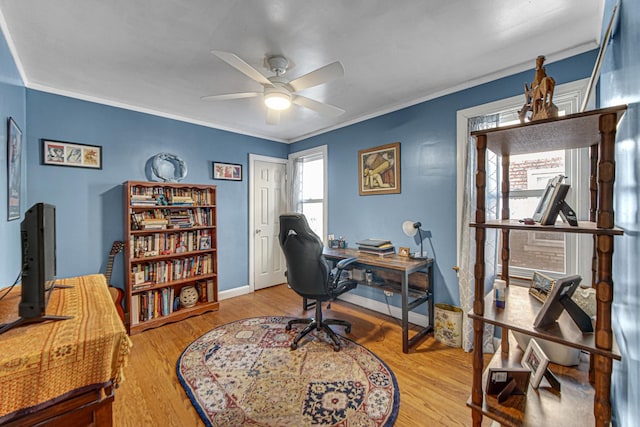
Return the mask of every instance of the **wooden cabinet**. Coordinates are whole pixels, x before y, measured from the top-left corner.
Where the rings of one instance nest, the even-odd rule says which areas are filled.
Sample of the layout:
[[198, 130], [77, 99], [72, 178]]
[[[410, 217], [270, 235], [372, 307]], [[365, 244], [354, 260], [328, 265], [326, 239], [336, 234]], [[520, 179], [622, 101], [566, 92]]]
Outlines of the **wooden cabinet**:
[[[611, 327], [611, 308], [613, 295], [612, 264], [614, 237], [623, 231], [614, 226], [613, 193], [615, 174], [614, 144], [617, 124], [626, 109], [626, 105], [524, 124], [474, 132], [477, 149], [477, 168], [476, 173], [477, 205], [475, 222], [470, 225], [475, 228], [476, 249], [474, 306], [470, 316], [473, 320], [474, 340], [472, 393], [468, 405], [472, 410], [473, 426], [481, 426], [483, 414], [505, 425], [591, 425], [604, 426], [609, 424], [611, 417], [610, 397], [612, 361], [621, 359]], [[508, 287], [506, 309], [497, 309], [493, 303], [493, 291], [484, 297], [484, 248], [486, 231], [490, 228], [501, 230], [503, 277], [508, 282], [509, 260], [509, 230], [541, 231], [563, 233], [586, 233], [594, 236], [593, 269], [597, 303], [595, 334], [582, 334], [575, 324], [564, 314], [556, 326], [542, 330], [533, 328], [533, 322], [541, 304], [531, 297], [525, 288]], [[509, 219], [509, 175], [504, 172], [502, 186], [502, 219], [487, 221], [485, 214], [486, 155], [488, 149], [502, 157], [503, 171], [508, 168], [510, 155], [576, 148], [589, 148], [591, 153], [590, 210], [589, 221], [580, 221], [578, 227], [561, 224], [548, 226], [528, 225]], [[557, 394], [547, 389], [529, 390], [525, 396], [512, 396], [502, 404], [483, 390], [486, 378], [482, 348], [484, 323], [489, 323], [502, 328], [502, 346], [489, 363], [490, 367], [520, 366], [521, 350], [509, 345], [508, 331], [513, 330], [586, 351], [590, 354], [590, 364], [583, 364], [576, 367], [562, 367], [553, 365], [552, 369], [561, 381], [561, 393]]]
[[123, 184], [125, 215], [124, 219], [126, 248], [125, 259], [127, 326], [131, 334], [213, 310], [218, 310], [216, 186], [207, 185], [128, 181]]

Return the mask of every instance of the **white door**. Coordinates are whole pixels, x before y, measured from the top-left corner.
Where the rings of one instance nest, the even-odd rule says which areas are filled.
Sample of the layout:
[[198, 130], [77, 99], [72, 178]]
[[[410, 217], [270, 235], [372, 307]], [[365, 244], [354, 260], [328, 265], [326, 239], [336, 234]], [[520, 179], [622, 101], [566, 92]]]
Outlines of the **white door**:
[[286, 265], [284, 257], [278, 242], [279, 224], [279, 215], [286, 210], [285, 186], [286, 168], [286, 163], [280, 163], [256, 160], [253, 164], [253, 190], [254, 258], [253, 262], [254, 280], [254, 289], [257, 290], [286, 282], [284, 273]]

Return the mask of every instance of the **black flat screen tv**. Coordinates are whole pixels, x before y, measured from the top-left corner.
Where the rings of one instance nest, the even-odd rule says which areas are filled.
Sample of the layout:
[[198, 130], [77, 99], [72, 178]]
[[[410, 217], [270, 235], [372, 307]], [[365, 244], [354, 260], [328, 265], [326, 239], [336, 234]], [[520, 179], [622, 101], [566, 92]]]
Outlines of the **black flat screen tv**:
[[25, 217], [21, 224], [21, 245], [22, 255], [21, 278], [22, 282], [21, 291], [21, 298], [18, 309], [19, 318], [13, 322], [0, 325], [0, 334], [19, 326], [27, 324], [52, 320], [61, 320], [73, 318], [72, 316], [54, 315], [46, 315], [46, 309], [49, 298], [54, 288], [63, 288], [68, 286], [55, 285], [57, 271], [56, 260], [56, 211], [55, 206], [43, 203], [37, 203], [25, 212]]
[[25, 212], [25, 217], [21, 224], [22, 266], [22, 288], [21, 301], [19, 305], [19, 315], [24, 319], [44, 317], [50, 291], [53, 290], [57, 271], [56, 264], [56, 208], [52, 204], [38, 203]]

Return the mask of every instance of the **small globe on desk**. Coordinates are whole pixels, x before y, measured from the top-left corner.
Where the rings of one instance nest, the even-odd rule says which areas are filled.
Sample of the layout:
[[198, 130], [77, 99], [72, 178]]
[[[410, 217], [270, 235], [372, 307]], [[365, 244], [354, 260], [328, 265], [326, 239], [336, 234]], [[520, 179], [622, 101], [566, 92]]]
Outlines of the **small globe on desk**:
[[179, 300], [182, 307], [186, 308], [193, 307], [197, 302], [199, 297], [196, 288], [193, 286], [186, 286], [181, 289], [179, 296]]

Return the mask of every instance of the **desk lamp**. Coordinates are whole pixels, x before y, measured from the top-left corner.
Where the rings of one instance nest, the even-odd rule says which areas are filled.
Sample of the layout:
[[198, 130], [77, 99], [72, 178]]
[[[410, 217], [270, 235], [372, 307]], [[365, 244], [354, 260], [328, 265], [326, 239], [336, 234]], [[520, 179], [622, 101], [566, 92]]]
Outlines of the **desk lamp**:
[[423, 254], [423, 239], [422, 234], [420, 228], [423, 225], [419, 222], [416, 222], [408, 220], [403, 222], [402, 227], [404, 233], [409, 237], [414, 237], [418, 232], [420, 241], [420, 254], [411, 256], [413, 258], [422, 259], [427, 258]]

